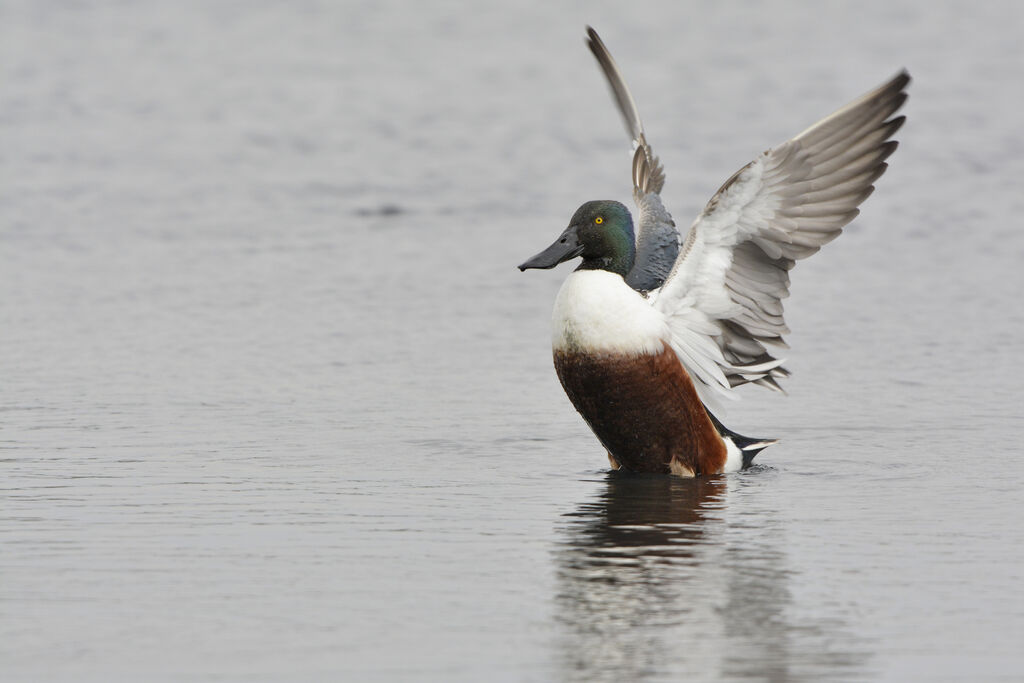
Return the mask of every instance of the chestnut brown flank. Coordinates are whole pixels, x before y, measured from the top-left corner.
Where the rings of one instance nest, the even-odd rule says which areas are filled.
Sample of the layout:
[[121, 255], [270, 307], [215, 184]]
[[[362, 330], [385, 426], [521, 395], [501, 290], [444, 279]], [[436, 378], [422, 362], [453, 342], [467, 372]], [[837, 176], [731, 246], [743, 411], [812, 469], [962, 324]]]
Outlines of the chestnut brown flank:
[[720, 472], [726, 461], [726, 448], [703, 407], [691, 381], [672, 349], [665, 344], [662, 353], [655, 355], [590, 354], [579, 352], [554, 351], [554, 362], [557, 374], [569, 398], [609, 453], [626, 471], [669, 473], [672, 460], [699, 475]]

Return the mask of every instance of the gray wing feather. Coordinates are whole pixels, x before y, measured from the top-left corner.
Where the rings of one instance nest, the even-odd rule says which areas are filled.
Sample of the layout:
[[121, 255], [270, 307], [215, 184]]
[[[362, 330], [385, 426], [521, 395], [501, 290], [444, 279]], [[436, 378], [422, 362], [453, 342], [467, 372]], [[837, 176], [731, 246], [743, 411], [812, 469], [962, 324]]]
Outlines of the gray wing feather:
[[663, 168], [646, 140], [637, 107], [621, 73], [602, 40], [592, 28], [587, 27], [588, 45], [601, 67], [635, 148], [632, 167], [633, 193], [638, 209], [636, 256], [632, 270], [627, 274], [626, 282], [635, 289], [644, 291], [658, 288], [671, 271], [679, 251], [679, 235], [674, 222], [659, 198], [665, 179]]
[[[898, 146], [891, 138], [906, 118], [892, 115], [905, 103], [910, 76], [904, 71], [882, 86], [857, 99], [785, 143], [764, 153], [732, 176], [712, 198], [689, 231], [681, 254], [654, 304], [670, 314], [670, 326], [676, 318], [681, 337], [692, 320], [715, 321], [720, 331], [713, 339], [722, 357], [689, 355], [705, 371], [697, 390], [707, 396], [707, 388], [716, 390], [753, 382], [778, 390], [777, 380], [789, 374], [767, 350], [766, 345], [786, 346], [782, 336], [789, 332], [783, 317], [782, 300], [789, 295], [789, 272], [797, 260], [810, 256], [841, 233], [843, 227], [859, 214], [858, 206], [874, 191], [873, 183], [887, 170], [886, 160]], [[722, 373], [707, 372], [708, 360], [717, 364]]]

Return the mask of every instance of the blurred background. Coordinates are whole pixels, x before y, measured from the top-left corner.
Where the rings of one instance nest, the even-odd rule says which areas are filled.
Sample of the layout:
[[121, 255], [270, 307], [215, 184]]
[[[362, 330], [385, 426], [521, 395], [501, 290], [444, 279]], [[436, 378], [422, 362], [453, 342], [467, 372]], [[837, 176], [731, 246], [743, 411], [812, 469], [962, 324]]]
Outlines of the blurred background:
[[[1, 2], [0, 19], [0, 664], [5, 680], [895, 680], [1018, 680], [1023, 674], [1021, 379], [1024, 137], [1021, 132], [1024, 6], [1011, 2], [662, 3], [140, 2]], [[665, 202], [683, 229], [726, 178], [757, 155], [907, 67], [914, 78], [892, 166], [845, 235], [792, 273], [788, 399], [752, 389], [722, 419], [740, 433], [783, 439], [742, 475], [698, 481], [609, 476], [604, 453], [564, 396], [551, 367], [549, 318], [554, 295], [570, 268], [520, 274], [514, 266], [550, 243], [583, 200], [630, 198], [630, 144], [583, 37], [587, 23], [599, 30], [632, 87], [652, 145], [667, 167]]]

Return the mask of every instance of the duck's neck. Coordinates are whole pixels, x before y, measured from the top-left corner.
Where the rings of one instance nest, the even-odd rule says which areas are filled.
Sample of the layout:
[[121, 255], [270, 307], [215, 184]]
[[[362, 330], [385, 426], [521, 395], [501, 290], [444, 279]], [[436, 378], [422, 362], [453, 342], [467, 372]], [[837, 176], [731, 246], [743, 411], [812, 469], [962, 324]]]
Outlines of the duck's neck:
[[633, 249], [609, 255], [589, 258], [585, 258], [576, 270], [604, 270], [615, 273], [625, 278], [633, 266], [634, 256]]
[[588, 244], [582, 255], [583, 259], [579, 270], [603, 270], [615, 273], [625, 278], [634, 265], [635, 255], [635, 248], [633, 232], [631, 221], [627, 214], [616, 228], [610, 227], [599, 234], [599, 238]]

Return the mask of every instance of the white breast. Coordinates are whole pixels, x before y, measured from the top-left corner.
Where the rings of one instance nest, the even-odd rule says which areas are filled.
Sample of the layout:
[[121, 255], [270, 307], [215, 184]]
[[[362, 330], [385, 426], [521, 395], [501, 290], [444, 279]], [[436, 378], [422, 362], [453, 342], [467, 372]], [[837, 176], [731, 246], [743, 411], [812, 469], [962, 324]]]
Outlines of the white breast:
[[563, 284], [556, 299], [553, 314], [553, 349], [559, 351], [614, 352], [635, 355], [646, 353], [654, 354], [663, 351], [662, 340], [669, 340], [669, 332], [663, 314], [653, 308], [644, 297], [627, 285], [620, 275], [601, 270], [580, 270], [572, 273]]

